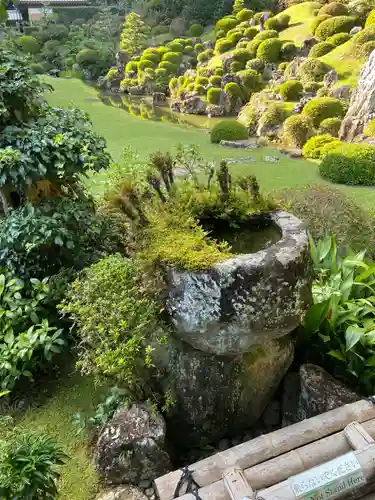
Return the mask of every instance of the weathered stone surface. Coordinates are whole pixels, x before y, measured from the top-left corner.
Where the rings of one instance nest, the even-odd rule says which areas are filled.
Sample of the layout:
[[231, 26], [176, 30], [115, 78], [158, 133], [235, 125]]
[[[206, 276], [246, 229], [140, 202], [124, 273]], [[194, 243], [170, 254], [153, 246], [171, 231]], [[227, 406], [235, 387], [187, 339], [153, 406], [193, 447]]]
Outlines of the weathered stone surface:
[[362, 32], [362, 27], [360, 26], [356, 26], [351, 29], [350, 34], [352, 36], [360, 32], [361, 30]]
[[325, 87], [330, 87], [338, 81], [339, 77], [338, 73], [333, 69], [329, 71], [328, 72], [324, 77], [324, 80], [323, 80]]
[[252, 138], [251, 138], [247, 140], [239, 140], [235, 141], [223, 140], [220, 141], [220, 145], [227, 147], [239, 149], [254, 149], [258, 147], [258, 145], [256, 139]]
[[162, 92], [154, 92], [152, 96], [153, 98], [153, 103], [157, 105], [164, 104], [165, 104], [166, 100], [166, 94]]
[[106, 492], [100, 494], [97, 498], [97, 500], [147, 500], [147, 496], [143, 492], [142, 490], [134, 486], [125, 485]]
[[293, 424], [301, 420], [298, 415], [299, 404], [301, 388], [300, 390], [300, 379], [299, 374], [295, 372], [291, 372], [286, 375], [283, 382], [282, 407], [282, 428]]
[[330, 90], [330, 96], [339, 99], [345, 100], [349, 100], [349, 99], [351, 95], [351, 87], [348, 85], [341, 85], [343, 86], [334, 87], [334, 88]]
[[115, 484], [130, 483], [137, 484], [143, 480], [153, 480], [171, 469], [170, 458], [163, 448], [164, 444], [166, 428], [164, 420], [160, 415], [155, 415], [151, 408], [142, 404], [134, 404], [130, 409], [120, 408], [99, 435], [94, 454], [94, 464], [97, 471], [104, 482], [108, 484]]
[[314, 37], [309, 37], [302, 42], [301, 47], [301, 56], [305, 57], [309, 57], [308, 56], [312, 47], [318, 43], [318, 40]]
[[213, 104], [209, 104], [206, 109], [207, 116], [210, 118], [213, 117], [218, 117], [223, 116], [226, 114], [225, 109], [223, 106]]
[[340, 130], [339, 137], [344, 140], [351, 141], [358, 135], [362, 133], [369, 120], [371, 115], [375, 112], [375, 51], [373, 51], [361, 71], [358, 83], [352, 94], [348, 111], [344, 119]]
[[221, 355], [232, 355], [250, 351], [257, 345], [262, 344], [269, 339], [281, 337], [291, 332], [299, 323], [311, 299], [311, 271], [307, 236], [303, 223], [293, 216], [279, 210], [269, 215], [281, 232], [281, 239], [269, 247], [256, 253], [239, 255], [219, 263], [211, 268], [200, 272], [171, 269], [167, 277], [168, 294], [166, 304], [166, 309], [176, 330], [176, 335], [197, 349], [210, 353]]
[[361, 399], [361, 396], [348, 388], [342, 383], [337, 380], [322, 368], [316, 365], [310, 364], [306, 364], [301, 366], [299, 374], [300, 378], [301, 390], [298, 413], [299, 421], [303, 418], [308, 418], [334, 409], [346, 404], [352, 403]]
[[286, 79], [295, 79], [298, 77], [300, 69], [301, 64], [306, 60], [306, 57], [304, 57], [296, 56], [288, 66], [287, 70], [285, 75]]
[[289, 336], [276, 340], [267, 340], [259, 350], [235, 356], [218, 356], [198, 351], [172, 335], [165, 346], [156, 345], [153, 356], [155, 364], [162, 374], [161, 378], [162, 390], [170, 389], [176, 402], [171, 409], [167, 419], [168, 434], [173, 442], [185, 447], [189, 447], [207, 442], [219, 441], [226, 434], [240, 435], [258, 420], [276, 390], [293, 359], [294, 345]]

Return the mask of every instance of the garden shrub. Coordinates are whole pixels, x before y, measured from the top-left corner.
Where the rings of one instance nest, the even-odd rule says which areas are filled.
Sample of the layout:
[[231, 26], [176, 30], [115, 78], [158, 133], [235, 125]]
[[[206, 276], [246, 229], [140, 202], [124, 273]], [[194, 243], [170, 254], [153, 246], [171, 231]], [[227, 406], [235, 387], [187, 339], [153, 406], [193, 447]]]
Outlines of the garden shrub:
[[370, 55], [375, 49], [375, 40], [373, 41], [369, 41], [363, 44], [361, 47], [359, 52], [360, 56], [367, 59]]
[[318, 82], [323, 80], [325, 75], [332, 68], [318, 59], [314, 58], [309, 58], [303, 62], [300, 67], [300, 76], [302, 83], [313, 81]]
[[216, 34], [216, 40], [220, 39], [221, 38], [225, 37], [226, 33], [222, 30], [219, 30]]
[[371, 25], [354, 35], [353, 40], [356, 55], [360, 54], [361, 47], [367, 42], [371, 41], [375, 41], [375, 25]]
[[125, 69], [125, 73], [128, 73], [132, 71], [137, 72], [138, 70], [139, 62], [133, 61], [129, 61], [126, 65]]
[[76, 57], [76, 62], [81, 65], [84, 66], [93, 64], [97, 62], [100, 57], [98, 51], [91, 49], [84, 49], [80, 51], [79, 51]]
[[341, 126], [341, 119], [336, 117], [331, 117], [333, 118], [327, 118], [323, 120], [320, 124], [319, 129], [319, 133], [322, 134], [328, 134], [334, 137], [338, 137], [340, 128]]
[[276, 16], [271, 18], [266, 21], [265, 26], [267, 30], [275, 30], [279, 32], [284, 30], [288, 27], [290, 19], [290, 16], [286, 14], [280, 14]]
[[34, 74], [43, 74], [45, 71], [44, 66], [40, 63], [30, 63], [30, 68]]
[[224, 77], [225, 72], [223, 66], [217, 66], [214, 70], [214, 75], [217, 75], [222, 77], [223, 75]]
[[347, 16], [349, 13], [347, 7], [342, 3], [335, 2], [331, 2], [326, 4], [319, 10], [318, 15], [323, 15], [327, 14], [331, 16]]
[[161, 55], [159, 53], [152, 51], [146, 50], [148, 51], [144, 51], [140, 60], [141, 61], [145, 59], [148, 60], [152, 61], [154, 64], [158, 64], [159, 63], [161, 59]]
[[234, 47], [234, 43], [230, 40], [226, 38], [221, 38], [223, 39], [218, 40], [215, 45], [215, 51], [219, 54], [221, 54], [228, 51]]
[[22, 35], [18, 40], [18, 42], [21, 47], [23, 51], [29, 54], [35, 54], [39, 53], [41, 48], [40, 44], [36, 38], [32, 36]]
[[260, 22], [261, 17], [265, 14], [269, 14], [268, 15], [270, 19], [273, 15], [272, 11], [269, 10], [267, 11], [256, 12], [254, 15], [254, 20], [256, 24], [259, 24]]
[[278, 39], [267, 39], [262, 42], [259, 46], [257, 52], [257, 57], [266, 63], [277, 62], [280, 57], [280, 52], [282, 44], [282, 41]]
[[313, 125], [311, 120], [309, 117], [301, 115], [292, 115], [285, 120], [283, 126], [283, 139], [289, 146], [301, 148], [306, 142], [313, 132]]
[[321, 86], [318, 90], [316, 94], [317, 97], [329, 97], [330, 95], [330, 89], [326, 87], [323, 85], [321, 85]]
[[246, 49], [247, 47], [248, 41], [242, 40], [243, 41], [239, 41], [236, 46], [236, 49]]
[[179, 64], [181, 60], [181, 55], [180, 53], [172, 52], [166, 52], [162, 57], [162, 62], [166, 61], [171, 63], [174, 64]]
[[313, 35], [315, 35], [315, 33], [319, 25], [324, 21], [331, 18], [331, 16], [329, 15], [320, 15], [313, 19], [313, 20], [310, 25], [310, 33]]
[[189, 83], [186, 87], [186, 90], [190, 92], [193, 91], [194, 91], [194, 85], [193, 83]]
[[356, 22], [356, 18], [352, 16], [337, 16], [326, 20], [320, 23], [315, 32], [316, 37], [321, 40], [325, 40], [331, 36], [335, 34], [342, 33], [348, 33], [355, 26]]
[[250, 57], [251, 53], [246, 49], [236, 49], [233, 53], [233, 57], [235, 61], [239, 61], [245, 63], [252, 57]]
[[196, 24], [192, 24], [189, 29], [189, 36], [194, 37], [199, 37], [204, 31], [204, 29], [202, 25], [197, 23]]
[[197, 59], [200, 62], [207, 62], [212, 58], [213, 54], [213, 50], [212, 49], [208, 49], [198, 54]]
[[200, 43], [198, 43], [194, 45], [194, 51], [197, 53], [199, 53], [203, 51], [204, 49], [203, 45]]
[[[254, 40], [250, 42], [249, 42], [247, 46], [247, 49], [249, 52], [252, 60], [253, 59], [257, 58], [257, 52], [258, 48], [262, 42], [261, 40]], [[262, 61], [263, 63], [264, 65], [264, 61]]]
[[335, 139], [334, 137], [328, 134], [324, 134], [322, 135], [317, 135], [310, 138], [305, 144], [302, 151], [304, 156], [307, 158], [320, 159], [322, 155], [322, 148], [328, 144], [332, 143]]
[[152, 366], [148, 345], [152, 338], [157, 337], [157, 332], [161, 333], [158, 324], [158, 314], [160, 306], [152, 295], [146, 292], [142, 278], [142, 268], [138, 263], [118, 255], [112, 255], [85, 269], [68, 290], [67, 295], [61, 306], [61, 311], [73, 319], [79, 339], [78, 346], [78, 365], [83, 373], [103, 377], [109, 377], [127, 388], [134, 396], [144, 398], [147, 385], [148, 373]]
[[367, 17], [365, 24], [365, 28], [367, 28], [367, 27], [375, 24], [375, 10], [372, 10]]
[[200, 95], [204, 95], [206, 94], [206, 90], [204, 86], [201, 84], [195, 83], [194, 86], [194, 90]]
[[234, 17], [228, 16], [223, 18], [216, 22], [215, 29], [216, 33], [218, 31], [223, 31], [226, 33], [237, 26], [238, 25], [240, 21]]
[[364, 132], [367, 136], [374, 137], [375, 135], [375, 118], [371, 120], [370, 120], [367, 125], [364, 131]]
[[328, 38], [327, 38], [326, 42], [331, 44], [337, 47], [340, 45], [341, 45], [351, 39], [351, 37], [349, 33], [338, 33], [334, 35]]
[[218, 143], [222, 140], [244, 140], [248, 138], [248, 133], [246, 127], [237, 121], [230, 119], [226, 119], [219, 122], [212, 128], [211, 133], [211, 143]]
[[241, 10], [236, 14], [237, 19], [242, 22], [244, 21], [248, 21], [253, 17], [254, 13], [253, 11], [245, 8]]
[[215, 87], [221, 87], [222, 79], [222, 77], [218, 75], [211, 75], [213, 76], [209, 77], [209, 84], [214, 86]]
[[271, 104], [262, 114], [259, 120], [259, 125], [265, 125], [270, 127], [275, 126], [282, 124], [286, 117], [286, 112], [280, 104]]
[[309, 231], [315, 240], [331, 233], [335, 234], [339, 246], [347, 246], [356, 251], [374, 247], [375, 240], [373, 219], [371, 215], [356, 204], [351, 197], [347, 196], [340, 190], [330, 186], [318, 184], [284, 189], [274, 194], [277, 204], [306, 223]]
[[244, 30], [244, 37], [249, 38], [251, 41], [258, 33], [258, 29], [255, 27], [249, 27]]
[[321, 42], [319, 43], [318, 43], [312, 47], [309, 53], [309, 57], [317, 58], [323, 56], [328, 53], [336, 47], [332, 44], [327, 42]]
[[221, 90], [222, 89], [213, 87], [207, 90], [207, 101], [211, 104], [217, 105], [219, 102], [221, 94]]
[[284, 42], [281, 47], [280, 55], [282, 60], [287, 61], [289, 61], [293, 59], [297, 52], [297, 48], [295, 44], [292, 42]]
[[279, 35], [277, 31], [275, 30], [265, 30], [260, 32], [255, 36], [254, 40], [256, 41], [260, 40], [261, 41], [268, 40], [266, 39], [278, 38]]
[[207, 77], [203, 76], [197, 76], [195, 80], [195, 83], [205, 86], [207, 86], [209, 83], [209, 79]]
[[290, 80], [285, 82], [280, 86], [280, 90], [279, 92], [282, 98], [287, 101], [295, 101], [299, 100], [303, 90], [303, 87], [301, 83], [297, 80]]
[[288, 62], [284, 61], [285, 62], [281, 62], [279, 65], [278, 69], [282, 71], [285, 71], [288, 66]]
[[241, 32], [236, 31], [236, 32], [229, 34], [228, 32], [227, 36], [227, 40], [228, 38], [231, 42], [233, 47], [234, 46], [235, 46], [243, 36]]
[[[165, 70], [167, 73], [172, 74], [177, 74], [178, 72], [178, 65], [171, 63], [173, 62], [166, 61], [162, 61], [159, 65], [159, 69]], [[155, 71], [155, 75], [158, 75], [157, 70]], [[161, 76], [160, 72], [159, 75]]]
[[229, 82], [225, 85], [224, 90], [230, 97], [234, 99], [237, 98], [243, 99], [243, 92], [239, 85], [237, 83], [233, 82]]
[[190, 45], [186, 45], [184, 48], [183, 53], [186, 54], [193, 54], [194, 50], [194, 48]]
[[230, 65], [230, 71], [231, 73], [235, 73], [244, 69], [245, 67], [245, 63], [243, 62], [237, 61], [233, 61]]
[[241, 85], [250, 92], [253, 92], [258, 90], [261, 84], [261, 78], [259, 74], [254, 70], [250, 69], [245, 69], [247, 70], [239, 71], [238, 74], [239, 79], [240, 77]]
[[350, 185], [366, 185], [371, 186], [375, 185], [375, 147], [364, 144], [355, 144], [343, 143], [332, 150], [327, 152], [324, 156], [319, 167], [319, 172], [323, 178], [335, 183]]
[[141, 60], [139, 63], [139, 69], [143, 71], [148, 68], [155, 69], [156, 65], [153, 61], [145, 59], [141, 59]]
[[345, 113], [345, 107], [342, 102], [338, 99], [331, 97], [316, 97], [311, 100], [307, 103], [303, 109], [302, 114], [311, 118], [312, 122], [315, 127], [319, 127], [320, 123], [327, 118], [336, 117], [343, 117]]
[[265, 64], [261, 59], [254, 58], [256, 59], [254, 59], [249, 60], [246, 64], [246, 69], [251, 70], [255, 70], [253, 71], [259, 72], [263, 71]]

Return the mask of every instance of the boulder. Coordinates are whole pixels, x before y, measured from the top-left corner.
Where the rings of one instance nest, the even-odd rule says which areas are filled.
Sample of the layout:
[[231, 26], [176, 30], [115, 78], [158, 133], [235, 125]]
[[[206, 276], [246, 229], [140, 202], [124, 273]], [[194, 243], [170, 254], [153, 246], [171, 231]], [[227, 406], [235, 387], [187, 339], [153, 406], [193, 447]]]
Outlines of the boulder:
[[226, 114], [224, 106], [219, 105], [209, 104], [206, 109], [207, 116], [210, 118], [215, 117], [220, 117], [225, 115]]
[[166, 102], [166, 94], [162, 92], [154, 92], [152, 96], [153, 98], [153, 104], [158, 105], [165, 104]]
[[330, 96], [342, 100], [349, 100], [351, 95], [351, 87], [348, 85], [341, 85], [343, 86], [334, 87], [334, 88], [330, 90]]
[[206, 40], [208, 41], [203, 42], [203, 46], [204, 50], [208, 50], [209, 49], [213, 50], [214, 48], [214, 43], [210, 40]]
[[335, 70], [333, 69], [332, 68], [324, 77], [324, 86], [326, 87], [330, 87], [338, 81], [339, 77], [339, 76]]
[[353, 36], [361, 31], [362, 31], [362, 27], [360, 26], [356, 26], [352, 28], [349, 34], [352, 36]]
[[301, 366], [299, 373], [301, 389], [298, 412], [298, 419], [309, 418], [314, 416], [334, 409], [346, 404], [352, 403], [361, 399], [360, 395], [348, 388], [342, 383], [337, 380], [322, 368], [316, 365], [310, 364], [306, 364]]
[[222, 87], [224, 88], [227, 83], [233, 82], [239, 84], [237, 85], [241, 85], [241, 83], [239, 77], [235, 74], [231, 73], [227, 73], [223, 76], [222, 81]]
[[142, 490], [134, 486], [126, 485], [110, 490], [106, 491], [106, 492], [99, 495], [96, 500], [147, 500], [147, 496], [144, 494]]
[[309, 37], [302, 42], [300, 52], [302, 57], [308, 57], [309, 54], [312, 47], [318, 43], [318, 40], [314, 37]]
[[129, 86], [128, 92], [129, 90], [129, 94], [134, 95], [142, 95], [146, 94], [146, 91], [144, 85], [138, 85], [130, 87]]
[[195, 349], [172, 335], [166, 345], [156, 347], [153, 356], [155, 364], [161, 373], [162, 390], [171, 390], [175, 401], [166, 417], [169, 436], [176, 445], [187, 448], [217, 441], [229, 433], [234, 436], [240, 435], [259, 419], [293, 360], [294, 350], [294, 343], [290, 336], [277, 340], [269, 340], [256, 350], [236, 356], [218, 356]]
[[130, 409], [124, 408], [118, 409], [111, 420], [100, 433], [94, 452], [94, 465], [102, 480], [107, 484], [138, 483], [145, 480], [151, 481], [172, 469], [168, 454], [164, 449], [166, 427], [164, 419], [150, 407], [144, 404], [134, 404]]
[[206, 109], [207, 105], [205, 101], [203, 101], [199, 95], [186, 95], [184, 100], [181, 101], [180, 108], [181, 112], [190, 114], [203, 115], [206, 113]]
[[267, 248], [251, 254], [242, 254], [218, 263], [210, 268], [199, 272], [170, 269], [167, 275], [167, 292], [166, 309], [175, 328], [175, 333], [181, 340], [202, 351], [218, 355], [234, 355], [251, 351], [268, 340], [278, 338], [288, 334], [297, 327], [311, 300], [311, 272], [308, 239], [303, 223], [290, 214], [280, 211], [276, 211], [268, 216], [268, 222], [277, 227], [280, 232], [280, 240]]
[[287, 71], [285, 71], [285, 78], [288, 80], [292, 79], [296, 79], [298, 78], [301, 64], [306, 60], [306, 57], [304, 57], [296, 56], [287, 67]]
[[375, 50], [370, 55], [367, 61], [361, 71], [358, 83], [351, 96], [349, 107], [346, 115], [342, 123], [339, 135], [340, 139], [352, 142], [355, 137], [363, 132], [371, 116], [375, 111]]

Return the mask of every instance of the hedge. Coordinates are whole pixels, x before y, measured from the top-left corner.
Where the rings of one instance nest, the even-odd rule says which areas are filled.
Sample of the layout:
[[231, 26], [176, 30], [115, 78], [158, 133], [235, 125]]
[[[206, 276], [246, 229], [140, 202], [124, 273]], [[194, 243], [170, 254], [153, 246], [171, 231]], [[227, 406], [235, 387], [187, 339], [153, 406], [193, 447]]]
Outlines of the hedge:
[[333, 137], [338, 137], [340, 128], [341, 126], [341, 119], [336, 117], [331, 117], [333, 118], [327, 118], [320, 123], [319, 132], [321, 134], [328, 134], [332, 136]]
[[246, 127], [240, 123], [235, 120], [231, 120], [227, 119], [221, 121], [214, 126], [211, 131], [211, 143], [218, 143], [222, 140], [244, 140], [248, 138], [248, 133]]
[[342, 3], [334, 2], [330, 2], [325, 5], [319, 10], [318, 15], [324, 15], [326, 14], [332, 16], [347, 16], [348, 14], [348, 10], [346, 6]]
[[350, 185], [367, 185], [371, 186], [375, 185], [375, 147], [364, 144], [356, 144], [342, 143], [324, 156], [319, 167], [319, 172], [323, 178], [335, 183]]
[[194, 37], [199, 37], [204, 31], [204, 29], [202, 25], [197, 23], [198, 24], [192, 24], [189, 29], [189, 36]]
[[329, 66], [318, 59], [313, 58], [309, 58], [301, 64], [299, 72], [302, 83], [309, 81], [322, 81], [326, 73], [331, 69]]
[[323, 135], [317, 135], [310, 138], [305, 144], [302, 151], [303, 155], [307, 158], [320, 159], [322, 154], [322, 148], [328, 144], [332, 143], [336, 139], [327, 133]]
[[315, 32], [316, 37], [321, 40], [325, 40], [331, 36], [335, 34], [346, 32], [347, 34], [355, 25], [357, 20], [356, 17], [350, 16], [336, 16], [321, 22]]
[[303, 89], [302, 83], [300, 81], [296, 80], [290, 80], [281, 84], [279, 93], [284, 100], [289, 101], [298, 101], [301, 96]]
[[333, 50], [335, 47], [334, 45], [328, 42], [322, 42], [318, 43], [312, 47], [309, 53], [309, 57], [313, 57], [316, 58], [323, 56]]
[[327, 118], [336, 117], [343, 117], [345, 113], [345, 108], [343, 104], [340, 100], [333, 97], [316, 97], [311, 100], [305, 105], [303, 109], [302, 114], [309, 117], [312, 121], [315, 127], [319, 127], [320, 123]]
[[344, 43], [351, 39], [351, 38], [350, 34], [346, 33], [339, 33], [327, 38], [326, 42], [331, 44], [335, 46], [336, 47], [343, 44]]
[[282, 44], [282, 41], [278, 39], [267, 39], [262, 42], [258, 48], [257, 53], [257, 57], [266, 63], [270, 63], [279, 61], [280, 56], [280, 52]]
[[216, 105], [219, 103], [221, 94], [221, 90], [222, 89], [213, 87], [207, 90], [207, 100], [210, 104], [214, 104]]
[[289, 145], [293, 147], [302, 147], [306, 142], [313, 132], [313, 125], [311, 120], [309, 117], [301, 115], [292, 115], [286, 119], [283, 125], [283, 140]]
[[218, 40], [215, 45], [215, 51], [220, 54], [224, 53], [228, 51], [233, 48], [234, 45], [231, 40], [230, 40], [226, 38], [221, 38], [223, 39]]

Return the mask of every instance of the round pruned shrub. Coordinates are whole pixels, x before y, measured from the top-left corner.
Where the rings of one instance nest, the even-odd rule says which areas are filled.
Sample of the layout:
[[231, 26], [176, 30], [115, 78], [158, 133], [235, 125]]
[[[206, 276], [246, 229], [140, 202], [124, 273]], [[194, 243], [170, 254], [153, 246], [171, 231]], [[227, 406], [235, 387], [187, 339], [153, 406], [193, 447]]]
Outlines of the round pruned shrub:
[[196, 83], [194, 85], [194, 90], [200, 95], [205, 95], [206, 93], [206, 88], [202, 84]]
[[214, 74], [222, 77], [225, 73], [223, 66], [217, 66], [214, 71]]
[[176, 41], [171, 41], [167, 46], [170, 52], [175, 53], [181, 53], [183, 50], [184, 46], [183, 44]]
[[236, 14], [237, 19], [242, 22], [244, 21], [248, 21], [253, 17], [254, 13], [252, 10], [245, 8], [241, 10]]
[[41, 49], [41, 45], [35, 37], [26, 35], [22, 35], [18, 40], [18, 43], [22, 48], [23, 51], [29, 54], [35, 54], [39, 53]]
[[353, 16], [336, 16], [326, 20], [320, 23], [315, 32], [316, 37], [321, 40], [325, 40], [331, 36], [335, 34], [342, 33], [349, 33], [351, 29], [355, 26], [357, 18]]
[[327, 14], [323, 15], [320, 15], [313, 19], [313, 20], [310, 25], [310, 33], [313, 35], [315, 35], [315, 33], [319, 25], [324, 21], [331, 18], [331, 16]]
[[148, 68], [155, 69], [156, 65], [153, 61], [145, 59], [141, 59], [141, 60], [139, 63], [139, 69], [144, 71], [144, 70]]
[[169, 52], [169, 49], [165, 46], [159, 46], [161, 47], [157, 47], [155, 50], [160, 56], [161, 58], [165, 53]]
[[317, 93], [317, 97], [329, 97], [330, 95], [330, 89], [323, 85], [318, 89]]
[[309, 53], [309, 57], [318, 58], [328, 53], [336, 47], [332, 44], [327, 42], [321, 42], [319, 43], [318, 43], [312, 47]]
[[212, 58], [213, 54], [213, 50], [211, 49], [207, 49], [199, 54], [197, 57], [198, 62], [207, 62]]
[[342, 122], [340, 118], [334, 117], [330, 117], [332, 118], [327, 118], [320, 123], [319, 130], [319, 134], [328, 134], [336, 138], [338, 137], [341, 125]]
[[95, 64], [99, 59], [100, 57], [99, 52], [93, 49], [84, 49], [80, 51], [79, 51], [76, 57], [76, 61], [78, 65], [85, 66], [93, 64]]
[[374, 137], [375, 135], [375, 118], [371, 120], [370, 120], [367, 125], [364, 131], [364, 132], [367, 136]]
[[221, 90], [220, 88], [212, 87], [213, 88], [209, 88], [207, 92], [207, 100], [209, 104], [213, 104], [216, 105], [219, 103], [221, 94]]
[[375, 10], [372, 10], [369, 14], [366, 20], [365, 24], [365, 28], [367, 28], [367, 27], [375, 24]]
[[261, 114], [259, 121], [259, 125], [263, 125], [271, 127], [276, 126], [282, 124], [286, 117], [286, 112], [280, 104], [272, 104]]
[[359, 52], [360, 56], [367, 59], [370, 55], [375, 49], [375, 40], [373, 41], [369, 41], [363, 44], [361, 47]]
[[232, 16], [226, 16], [216, 22], [215, 29], [216, 32], [220, 31], [224, 31], [226, 33], [237, 26], [240, 22], [236, 17]]
[[327, 38], [326, 42], [331, 44], [336, 47], [337, 47], [340, 45], [341, 45], [351, 39], [351, 37], [349, 33], [338, 33], [334, 35], [328, 38]]
[[284, 61], [285, 62], [281, 62], [279, 65], [278, 69], [282, 71], [285, 71], [288, 66], [288, 62]]
[[314, 136], [307, 140], [307, 141], [303, 147], [302, 154], [303, 152], [304, 157], [314, 159], [320, 159], [322, 155], [322, 148], [336, 140], [335, 138], [328, 134], [318, 135]]
[[313, 125], [311, 120], [309, 117], [301, 115], [292, 115], [285, 120], [283, 126], [283, 131], [282, 133], [283, 141], [290, 146], [295, 147], [301, 148], [306, 142], [313, 133]]
[[255, 27], [249, 27], [244, 30], [244, 37], [249, 38], [251, 41], [258, 33], [258, 29]]
[[215, 51], [219, 54], [225, 53], [226, 52], [230, 50], [234, 47], [234, 43], [230, 40], [226, 38], [221, 38], [223, 39], [218, 40], [215, 45]]
[[[257, 58], [257, 51], [259, 47], [262, 42], [261, 40], [254, 40], [250, 42], [249, 42], [247, 46], [247, 50], [248, 50], [251, 56], [251, 59], [253, 59]], [[264, 65], [264, 62], [263, 63]]]
[[254, 58], [256, 59], [254, 59], [249, 60], [246, 64], [246, 69], [253, 70], [259, 73], [263, 71], [265, 64], [261, 59]]
[[311, 81], [312, 82], [308, 82], [304, 83], [303, 87], [305, 92], [311, 93], [315, 93], [321, 88], [322, 84], [322, 83]]
[[183, 53], [189, 55], [193, 54], [194, 52], [194, 48], [190, 45], [186, 45], [184, 48]]
[[290, 16], [286, 14], [278, 14], [280, 15], [271, 18], [266, 21], [265, 26], [267, 30], [275, 30], [279, 32], [284, 30], [288, 27], [290, 19]]
[[265, 30], [260, 32], [255, 36], [254, 40], [259, 41], [257, 40], [263, 41], [265, 40], [274, 38], [278, 38], [279, 35], [277, 31], [275, 30]]
[[315, 81], [317, 82], [322, 81], [325, 75], [325, 74], [332, 68], [318, 59], [314, 58], [309, 58], [301, 64], [299, 72], [302, 83], [310, 81]]
[[244, 140], [248, 138], [248, 133], [246, 127], [237, 121], [232, 119], [227, 119], [219, 122], [212, 128], [211, 133], [211, 143], [220, 143], [221, 140]]
[[181, 60], [181, 54], [176, 52], [166, 52], [162, 57], [162, 62], [166, 61], [176, 65], [177, 64], [179, 64]]
[[319, 127], [321, 122], [327, 118], [336, 117], [342, 118], [345, 113], [345, 106], [340, 100], [333, 97], [316, 97], [311, 100], [305, 105], [303, 109], [302, 114], [309, 117], [315, 127]]
[[250, 69], [245, 69], [247, 70], [239, 71], [238, 74], [239, 79], [240, 77], [241, 85], [245, 88], [250, 92], [253, 92], [258, 90], [261, 84], [261, 78], [259, 74], [254, 70]]
[[30, 68], [34, 74], [43, 74], [45, 71], [44, 66], [40, 63], [30, 63], [29, 68], [30, 66]]
[[219, 39], [225, 37], [226, 33], [222, 30], [219, 30], [216, 34], [216, 39]]
[[186, 86], [186, 90], [189, 92], [193, 91], [194, 89], [194, 83], [190, 83]]
[[245, 63], [243, 62], [238, 61], [234, 61], [230, 63], [230, 71], [231, 73], [235, 73], [244, 69], [245, 67]]
[[233, 57], [235, 61], [239, 61], [245, 63], [249, 60], [251, 59], [251, 54], [249, 50], [247, 49], [236, 49], [233, 53]]
[[141, 59], [141, 61], [144, 57], [145, 59], [153, 61], [155, 63], [159, 63], [161, 59], [162, 55], [155, 50], [153, 49], [146, 49], [143, 53]]
[[296, 101], [300, 99], [303, 89], [302, 83], [300, 81], [296, 80], [290, 80], [281, 84], [279, 94], [280, 92], [281, 97], [286, 101]]
[[204, 29], [202, 25], [197, 23], [191, 25], [188, 32], [190, 37], [199, 37], [204, 31]]
[[320, 175], [325, 179], [338, 184], [355, 185], [366, 185], [371, 186], [375, 185], [375, 147], [364, 144], [356, 144], [342, 143], [324, 155], [320, 164], [319, 169]]
[[358, 33], [353, 37], [353, 41], [356, 54], [358, 55], [360, 52], [362, 46], [366, 43], [370, 41], [374, 41], [375, 39], [375, 25], [371, 25], [369, 26]]
[[268, 15], [270, 19], [273, 15], [273, 12], [269, 10], [268, 11], [264, 11], [258, 12], [254, 14], [254, 20], [256, 24], [259, 24], [260, 22], [261, 17], [265, 14], [269, 14]]
[[282, 44], [282, 41], [278, 39], [269, 39], [262, 41], [258, 48], [257, 53], [257, 57], [266, 63], [278, 62], [280, 58], [280, 52]]
[[200, 43], [198, 43], [194, 45], [194, 51], [197, 53], [199, 53], [203, 51], [204, 49], [203, 45]]
[[236, 49], [246, 49], [247, 47], [248, 41], [246, 40], [241, 40], [243, 41], [239, 41], [236, 46]]
[[237, 83], [233, 82], [229, 82], [225, 85], [224, 90], [230, 97], [234, 99], [238, 98], [243, 99], [243, 92], [241, 88]]
[[227, 40], [228, 38], [231, 42], [233, 47], [234, 46], [235, 46], [243, 36], [242, 33], [243, 32], [236, 31], [230, 34], [228, 32], [227, 36]]
[[162, 61], [159, 65], [158, 69], [163, 69], [167, 71], [170, 74], [177, 74], [178, 72], [178, 65], [171, 63], [173, 62], [167, 61]]
[[331, 2], [326, 4], [319, 10], [318, 15], [324, 15], [326, 14], [332, 16], [347, 16], [349, 12], [348, 11], [347, 7], [342, 3], [336, 2]]
[[131, 61], [127, 63], [125, 69], [125, 73], [133, 72], [137, 72], [138, 70], [139, 62], [135, 61]]
[[221, 87], [222, 79], [222, 77], [218, 75], [211, 75], [213, 76], [209, 77], [209, 84], [216, 87]]
[[281, 47], [280, 56], [283, 61], [289, 61], [293, 59], [297, 52], [297, 48], [295, 44], [292, 42], [284, 42]]

